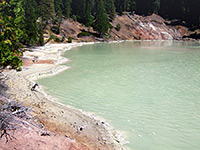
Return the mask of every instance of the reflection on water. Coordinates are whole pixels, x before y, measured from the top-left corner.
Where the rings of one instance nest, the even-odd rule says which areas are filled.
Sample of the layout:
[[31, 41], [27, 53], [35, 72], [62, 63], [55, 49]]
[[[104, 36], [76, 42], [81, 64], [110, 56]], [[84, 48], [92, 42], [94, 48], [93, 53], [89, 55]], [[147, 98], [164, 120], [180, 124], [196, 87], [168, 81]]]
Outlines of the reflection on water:
[[126, 140], [129, 140], [128, 148], [136, 150], [199, 150], [200, 146], [199, 142], [200, 138], [200, 69], [200, 44], [196, 43], [164, 41], [139, 41], [135, 42], [126, 42], [118, 43], [89, 45], [75, 48], [71, 51], [66, 52], [66, 57], [72, 61], [66, 65], [72, 66], [72, 68], [56, 76], [43, 79], [38, 82], [46, 87], [47, 92], [59, 98], [60, 102], [76, 107], [103, 117], [113, 126], [124, 133]]

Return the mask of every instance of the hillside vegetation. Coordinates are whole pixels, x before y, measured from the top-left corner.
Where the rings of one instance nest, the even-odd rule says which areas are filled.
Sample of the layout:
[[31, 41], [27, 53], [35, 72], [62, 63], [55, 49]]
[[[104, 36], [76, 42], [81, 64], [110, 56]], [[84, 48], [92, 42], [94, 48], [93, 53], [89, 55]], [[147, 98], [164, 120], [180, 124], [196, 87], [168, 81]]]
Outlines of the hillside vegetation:
[[[0, 0], [0, 60], [0, 64], [1, 68], [5, 68], [7, 66], [11, 66], [12, 68], [20, 70], [22, 63], [19, 57], [24, 52], [20, 49], [25, 46], [32, 46], [43, 45], [49, 41], [62, 42], [66, 41], [71, 42], [80, 38], [84, 38], [83, 41], [98, 40], [102, 40], [135, 39], [180, 39], [180, 34], [182, 34], [183, 28], [176, 25], [181, 25], [189, 27], [193, 31], [199, 28], [200, 24], [200, 13], [199, 8], [200, 4], [200, 0], [194, 0], [192, 3], [188, 0], [107, 0], [31, 0], [33, 1], [25, 0]], [[155, 24], [156, 21], [147, 17], [152, 14], [160, 15], [160, 16], [169, 21], [157, 22], [161, 25]], [[174, 31], [167, 32], [170, 26], [176, 26], [176, 29], [181, 29], [181, 33], [175, 31], [173, 27], [169, 29], [174, 30]], [[193, 35], [186, 35], [186, 37], [199, 38], [199, 33], [194, 32]], [[74, 27], [70, 28], [75, 24], [80, 32], [78, 32]], [[166, 30], [161, 29], [167, 27]]]

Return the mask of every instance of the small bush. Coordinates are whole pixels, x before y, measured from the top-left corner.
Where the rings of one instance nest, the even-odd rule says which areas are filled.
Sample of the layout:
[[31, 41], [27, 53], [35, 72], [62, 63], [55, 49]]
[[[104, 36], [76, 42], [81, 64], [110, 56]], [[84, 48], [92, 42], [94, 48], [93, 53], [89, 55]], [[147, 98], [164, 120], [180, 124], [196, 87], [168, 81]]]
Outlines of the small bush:
[[82, 37], [87, 36], [91, 36], [91, 33], [87, 32], [82, 32], [77, 35], [79, 38]]
[[61, 42], [64, 42], [65, 38], [66, 37], [62, 36]]
[[61, 42], [61, 41], [56, 35], [54, 38], [55, 43], [56, 42]]
[[52, 34], [50, 34], [50, 39], [54, 39], [54, 35]]
[[120, 23], [119, 25], [118, 23], [115, 28], [117, 31], [120, 31], [121, 27]]
[[72, 37], [68, 37], [68, 43], [72, 43]]

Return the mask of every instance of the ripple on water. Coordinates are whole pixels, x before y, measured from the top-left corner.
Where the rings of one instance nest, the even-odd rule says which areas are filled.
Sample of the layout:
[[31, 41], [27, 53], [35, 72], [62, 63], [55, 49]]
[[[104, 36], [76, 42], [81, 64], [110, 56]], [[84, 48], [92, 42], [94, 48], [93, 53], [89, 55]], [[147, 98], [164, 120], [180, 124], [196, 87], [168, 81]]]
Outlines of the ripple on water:
[[47, 91], [51, 94], [59, 98], [62, 103], [69, 104], [88, 112], [92, 112], [103, 117], [108, 120], [110, 124], [120, 131], [123, 131], [128, 142], [127, 146], [131, 149], [148, 150], [167, 150], [171, 149], [176, 150], [200, 150], [199, 142], [200, 138], [200, 86], [200, 66], [200, 55], [199, 44], [194, 43], [174, 42], [161, 43], [157, 42], [123, 42], [125, 43], [105, 44], [97, 44], [80, 47], [66, 53], [66, 56], [72, 60], [69, 64], [72, 68], [56, 76], [40, 80], [39, 83], [48, 87]]

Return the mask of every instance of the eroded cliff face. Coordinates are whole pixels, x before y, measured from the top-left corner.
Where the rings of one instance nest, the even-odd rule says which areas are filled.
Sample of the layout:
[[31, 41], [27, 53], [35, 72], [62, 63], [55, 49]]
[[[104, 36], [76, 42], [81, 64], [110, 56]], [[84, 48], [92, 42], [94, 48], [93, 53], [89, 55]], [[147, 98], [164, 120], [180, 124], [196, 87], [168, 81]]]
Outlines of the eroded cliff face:
[[[158, 15], [154, 14], [145, 17], [134, 14], [135, 15], [129, 15], [131, 14], [125, 12], [123, 16], [116, 16], [115, 20], [111, 23], [113, 27], [112, 31], [110, 31], [110, 38], [106, 40], [181, 40], [184, 36], [188, 34], [188, 30], [186, 27], [179, 25], [168, 25], [168, 24], [163, 18]], [[62, 24], [61, 25], [61, 35], [67, 37], [72, 37], [74, 42], [75, 41], [93, 41], [100, 40], [92, 36], [88, 36], [80, 37], [76, 36], [83, 31], [88, 31], [92, 33], [96, 33], [95, 32], [91, 27], [89, 28], [77, 22], [75, 22], [71, 19], [67, 19], [69, 20], [64, 20]], [[118, 32], [115, 27], [118, 25], [116, 24], [120, 24], [121, 28]]]
[[[165, 20], [161, 17], [155, 14], [154, 14], [150, 16], [144, 17], [137, 15], [129, 15], [128, 13], [125, 15], [121, 16], [117, 16], [113, 23], [113, 26], [117, 25], [115, 24], [119, 24], [121, 25], [121, 29], [118, 33], [116, 30], [113, 30], [114, 33], [119, 34], [117, 35], [123, 39], [128, 39], [147, 40], [167, 40], [182, 39], [183, 36], [187, 30], [185, 27], [179, 26], [169, 26], [165, 24]], [[116, 40], [117, 38], [117, 37], [113, 35], [112, 35]]]

